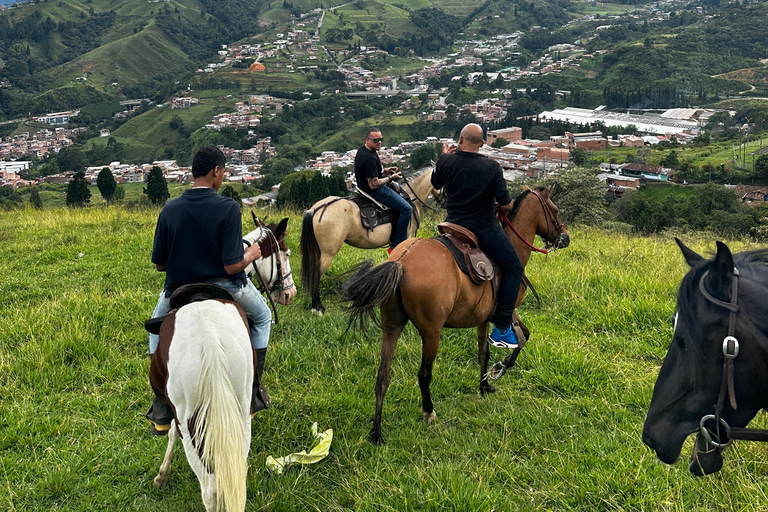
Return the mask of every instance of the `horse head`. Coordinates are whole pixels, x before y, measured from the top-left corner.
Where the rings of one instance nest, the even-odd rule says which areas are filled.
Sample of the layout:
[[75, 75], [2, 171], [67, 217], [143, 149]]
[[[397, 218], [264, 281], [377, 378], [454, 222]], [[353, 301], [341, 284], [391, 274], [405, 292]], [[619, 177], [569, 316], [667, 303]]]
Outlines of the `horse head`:
[[528, 210], [535, 216], [536, 234], [543, 240], [548, 248], [561, 249], [567, 247], [570, 242], [570, 238], [567, 228], [559, 219], [558, 214], [559, 210], [551, 198], [551, 193], [554, 186], [546, 187], [538, 187], [534, 190], [524, 185], [524, 191], [515, 200], [515, 205], [508, 215], [510, 221], [517, 215], [523, 202], [530, 201], [538, 202], [540, 207], [532, 207]]
[[[697, 476], [717, 472], [722, 466], [721, 448], [728, 443], [723, 427], [745, 427], [759, 410], [767, 405], [765, 380], [768, 344], [768, 320], [765, 313], [765, 294], [768, 281], [765, 277], [766, 251], [755, 251], [734, 256], [725, 244], [717, 241], [717, 254], [713, 260], [706, 260], [676, 239], [690, 270], [682, 280], [678, 293], [672, 341], [659, 373], [643, 428], [643, 442], [654, 450], [662, 463], [673, 464], [679, 457], [685, 439], [693, 432], [699, 432], [688, 469]], [[725, 358], [735, 352], [738, 358], [733, 358], [733, 399], [725, 399]], [[718, 407], [722, 408], [719, 425], [713, 414]], [[736, 264], [740, 270], [735, 284]], [[733, 290], [738, 290], [737, 296], [733, 297]], [[706, 438], [716, 440], [711, 444]]]
[[261, 249], [262, 256], [246, 268], [246, 273], [249, 278], [256, 277], [261, 280], [271, 295], [273, 300], [281, 304], [287, 305], [291, 303], [296, 293], [296, 287], [292, 277], [290, 262], [291, 252], [287, 245], [285, 240], [288, 218], [284, 218], [277, 224], [266, 225], [254, 215], [255, 229], [243, 237], [243, 245], [258, 243]]

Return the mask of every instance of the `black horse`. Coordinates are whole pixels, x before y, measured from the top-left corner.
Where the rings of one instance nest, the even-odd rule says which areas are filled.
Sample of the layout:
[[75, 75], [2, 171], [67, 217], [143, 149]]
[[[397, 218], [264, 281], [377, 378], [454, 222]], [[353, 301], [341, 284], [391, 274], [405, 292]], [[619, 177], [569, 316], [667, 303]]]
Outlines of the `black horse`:
[[[744, 252], [733, 255], [725, 244], [718, 242], [715, 259], [707, 260], [684, 245], [679, 239], [675, 239], [691, 269], [683, 279], [678, 292], [673, 339], [658, 376], [643, 429], [643, 442], [654, 450], [662, 462], [672, 464], [679, 458], [683, 443], [689, 434], [698, 432], [689, 468], [692, 473], [700, 476], [718, 471], [722, 466], [722, 449], [734, 438], [760, 440], [754, 433], [768, 433], [744, 428], [761, 409], [768, 409], [768, 249]], [[752, 435], [743, 435], [748, 430]]]

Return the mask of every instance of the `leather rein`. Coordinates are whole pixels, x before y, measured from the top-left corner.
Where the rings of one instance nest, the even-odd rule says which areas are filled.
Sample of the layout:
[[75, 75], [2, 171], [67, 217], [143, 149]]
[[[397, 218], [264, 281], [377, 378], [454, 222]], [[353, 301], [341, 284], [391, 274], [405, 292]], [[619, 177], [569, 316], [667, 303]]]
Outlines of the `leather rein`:
[[[734, 381], [734, 362], [739, 353], [739, 342], [735, 336], [736, 322], [736, 316], [739, 310], [738, 299], [739, 277], [740, 275], [738, 269], [734, 267], [731, 289], [731, 301], [727, 302], [717, 299], [706, 290], [705, 283], [709, 270], [704, 273], [699, 283], [699, 288], [703, 296], [712, 303], [729, 310], [729, 319], [728, 332], [723, 341], [722, 349], [724, 356], [722, 381], [714, 414], [705, 415], [700, 422], [699, 431], [708, 444], [715, 449], [723, 449], [730, 445], [733, 440], [768, 441], [768, 429], [761, 429], [736, 427], [732, 428], [722, 417], [726, 394], [732, 409], [737, 410]], [[714, 433], [705, 424], [708, 420], [714, 420], [716, 424]], [[720, 433], [722, 425], [724, 432]]]

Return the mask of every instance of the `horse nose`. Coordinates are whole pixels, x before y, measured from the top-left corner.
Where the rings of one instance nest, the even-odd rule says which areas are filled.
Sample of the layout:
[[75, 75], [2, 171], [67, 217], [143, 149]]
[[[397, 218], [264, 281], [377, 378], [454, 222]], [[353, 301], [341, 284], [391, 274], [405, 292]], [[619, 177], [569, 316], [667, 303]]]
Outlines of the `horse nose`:
[[558, 239], [558, 248], [560, 249], [568, 247], [570, 242], [570, 238], [568, 234], [566, 233], [562, 233]]

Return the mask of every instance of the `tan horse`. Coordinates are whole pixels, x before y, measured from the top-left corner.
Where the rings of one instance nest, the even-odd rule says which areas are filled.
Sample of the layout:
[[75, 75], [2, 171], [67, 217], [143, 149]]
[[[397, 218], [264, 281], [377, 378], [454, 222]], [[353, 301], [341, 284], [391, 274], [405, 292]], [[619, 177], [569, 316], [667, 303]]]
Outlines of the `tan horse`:
[[[328, 271], [334, 258], [345, 243], [354, 247], [365, 249], [381, 248], [389, 244], [392, 224], [377, 225], [371, 232], [362, 226], [359, 207], [353, 201], [342, 197], [330, 196], [314, 204], [304, 215], [300, 244], [302, 268], [302, 285], [312, 297], [312, 313], [322, 314], [325, 310], [321, 302], [319, 289], [321, 277]], [[431, 193], [436, 193], [431, 184], [432, 169], [428, 168], [416, 177], [402, 185], [412, 200], [413, 212], [407, 236], [415, 236], [420, 220], [421, 208]]]
[[[433, 364], [438, 351], [442, 327], [468, 328], [477, 327], [480, 369], [480, 394], [492, 393], [496, 390], [486, 381], [489, 358], [488, 339], [488, 320], [496, 305], [490, 281], [477, 286], [458, 267], [451, 252], [439, 240], [411, 238], [395, 247], [387, 262], [372, 268], [370, 262], [349, 280], [345, 288], [345, 299], [350, 302], [350, 323], [364, 324], [366, 319], [376, 319], [375, 307], [380, 306], [383, 340], [375, 390], [376, 406], [374, 421], [369, 436], [372, 443], [382, 443], [381, 422], [383, 402], [390, 380], [390, 368], [399, 336], [409, 320], [416, 326], [422, 338], [422, 361], [418, 376], [422, 397], [422, 410], [425, 420], [431, 423], [436, 419], [430, 392]], [[567, 230], [557, 217], [558, 210], [549, 197], [551, 189], [542, 187], [535, 190], [526, 190], [516, 198], [513, 210], [507, 215], [511, 223], [503, 228], [515, 247], [524, 267], [529, 260], [535, 235], [558, 248], [568, 247], [570, 239]], [[525, 289], [522, 285], [517, 302], [521, 301]]]

